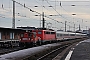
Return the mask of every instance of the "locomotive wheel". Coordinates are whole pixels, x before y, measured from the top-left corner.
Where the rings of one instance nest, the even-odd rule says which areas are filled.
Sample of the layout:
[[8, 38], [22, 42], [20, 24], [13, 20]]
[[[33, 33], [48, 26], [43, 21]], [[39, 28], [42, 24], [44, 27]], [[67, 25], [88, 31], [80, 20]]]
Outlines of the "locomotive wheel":
[[25, 47], [25, 44], [20, 42], [19, 45], [21, 47]]
[[38, 44], [39, 46], [43, 44], [42, 43], [41, 40], [38, 40], [37, 42], [37, 46]]
[[26, 43], [25, 46], [29, 48], [29, 47], [33, 47], [33, 43]]
[[42, 45], [41, 39], [39, 42], [39, 45]]

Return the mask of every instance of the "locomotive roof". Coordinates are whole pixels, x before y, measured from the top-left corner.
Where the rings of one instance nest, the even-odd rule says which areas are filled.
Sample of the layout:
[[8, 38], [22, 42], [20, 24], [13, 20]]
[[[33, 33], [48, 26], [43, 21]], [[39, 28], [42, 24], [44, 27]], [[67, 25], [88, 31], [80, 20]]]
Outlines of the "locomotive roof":
[[43, 28], [35, 28], [38, 30], [48, 30], [55, 31], [53, 29]]
[[[54, 32], [56, 31], [52, 30], [37, 30], [40, 31], [46, 31], [51, 32], [49, 31]], [[36, 31], [36, 30], [35, 29], [35, 31]]]
[[17, 27], [18, 29], [27, 30], [46, 30], [55, 31], [52, 29], [44, 28], [40, 28], [30, 27]]

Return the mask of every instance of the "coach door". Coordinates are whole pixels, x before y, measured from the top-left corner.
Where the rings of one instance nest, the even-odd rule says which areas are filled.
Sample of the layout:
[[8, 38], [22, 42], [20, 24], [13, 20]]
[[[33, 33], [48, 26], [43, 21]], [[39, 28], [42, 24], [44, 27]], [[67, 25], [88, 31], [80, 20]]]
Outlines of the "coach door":
[[1, 38], [1, 31], [0, 33], [0, 40]]

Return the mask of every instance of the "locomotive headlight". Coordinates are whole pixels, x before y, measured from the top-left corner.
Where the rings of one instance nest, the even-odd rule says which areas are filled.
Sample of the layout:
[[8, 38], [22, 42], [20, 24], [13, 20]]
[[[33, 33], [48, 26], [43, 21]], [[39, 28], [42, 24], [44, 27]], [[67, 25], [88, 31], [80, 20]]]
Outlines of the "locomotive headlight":
[[30, 40], [33, 41], [33, 39]]
[[30, 41], [30, 38], [29, 39]]

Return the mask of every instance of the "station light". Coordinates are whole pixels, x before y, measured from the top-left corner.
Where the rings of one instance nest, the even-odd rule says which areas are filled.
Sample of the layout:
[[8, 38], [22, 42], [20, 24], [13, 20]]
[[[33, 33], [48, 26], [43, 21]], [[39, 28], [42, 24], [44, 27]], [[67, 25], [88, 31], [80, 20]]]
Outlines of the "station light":
[[3, 5], [2, 3], [2, 7], [3, 9]]
[[39, 6], [35, 6], [33, 7], [37, 7]]
[[36, 11], [33, 11], [31, 8], [30, 11], [34, 12]]
[[77, 14], [73, 14], [71, 15], [75, 15]]
[[54, 15], [50, 15], [48, 16], [52, 16]]
[[54, 7], [52, 6], [47, 6], [50, 7]]
[[61, 1], [60, 2], [60, 6], [62, 6]]
[[24, 6], [25, 8], [25, 4], [24, 2]]
[[76, 5], [72, 5], [70, 6], [74, 6]]
[[40, 15], [36, 15], [34, 16], [38, 16]]

